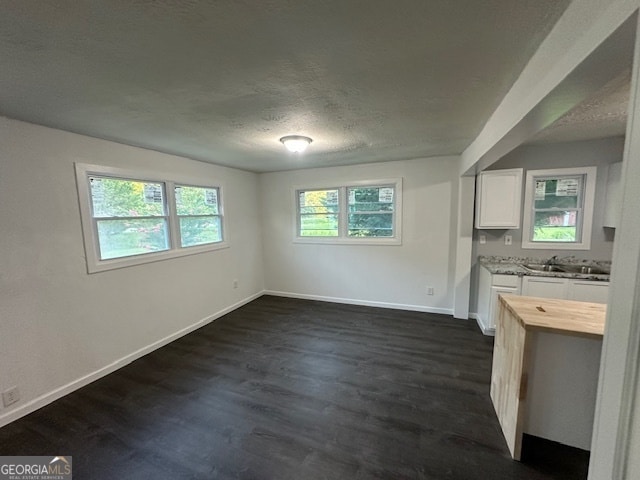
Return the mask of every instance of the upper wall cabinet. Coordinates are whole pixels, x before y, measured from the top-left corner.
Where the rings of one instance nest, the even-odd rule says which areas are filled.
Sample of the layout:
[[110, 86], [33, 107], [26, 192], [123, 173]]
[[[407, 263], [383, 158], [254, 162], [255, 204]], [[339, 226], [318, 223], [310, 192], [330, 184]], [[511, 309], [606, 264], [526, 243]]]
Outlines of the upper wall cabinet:
[[475, 229], [516, 229], [520, 227], [521, 213], [523, 168], [502, 170], [484, 171], [477, 176], [476, 196]]
[[603, 226], [615, 228], [619, 225], [622, 205], [621, 178], [622, 162], [618, 162], [609, 165], [608, 172], [606, 196], [605, 208]]

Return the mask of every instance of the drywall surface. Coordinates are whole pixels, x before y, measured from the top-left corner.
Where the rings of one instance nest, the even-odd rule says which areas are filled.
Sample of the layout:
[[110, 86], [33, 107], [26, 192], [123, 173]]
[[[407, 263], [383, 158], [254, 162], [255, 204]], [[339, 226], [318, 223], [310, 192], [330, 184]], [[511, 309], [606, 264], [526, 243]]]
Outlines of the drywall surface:
[[[18, 385], [22, 400], [8, 408], [0, 408], [0, 425], [43, 404], [167, 341], [258, 294], [263, 290], [261, 237], [258, 213], [258, 179], [256, 174], [222, 167], [6, 119], [0, 118], [0, 302], [0, 391]], [[73, 162], [79, 162], [131, 169], [151, 169], [171, 177], [180, 175], [223, 183], [230, 247], [221, 250], [87, 275]], [[233, 290], [232, 279], [238, 279], [239, 287]]]
[[[268, 291], [297, 296], [438, 312], [452, 314], [453, 304], [458, 174], [457, 156], [342, 167], [262, 174], [260, 178], [266, 287]], [[358, 181], [395, 178], [403, 178], [402, 245], [338, 245], [295, 243], [295, 188], [339, 186]], [[434, 287], [434, 296], [427, 295], [426, 286]]]
[[637, 453], [640, 448], [640, 395], [638, 391], [638, 366], [640, 362], [640, 324], [639, 320], [640, 304], [640, 216], [637, 211], [640, 204], [640, 76], [640, 23], [636, 36], [630, 107], [622, 172], [622, 208], [620, 226], [617, 230], [613, 258], [613, 267], [602, 353], [589, 472], [589, 480], [626, 479], [640, 479], [640, 464]]
[[471, 291], [471, 274], [473, 271], [471, 268], [472, 258], [465, 254], [472, 248], [474, 215], [475, 177], [467, 176], [463, 176], [459, 178], [457, 219], [455, 279], [454, 308], [454, 317], [465, 319], [469, 318], [469, 302]]
[[[615, 230], [603, 227], [606, 191], [607, 171], [609, 163], [622, 161], [624, 146], [624, 137], [615, 137], [604, 139], [543, 145], [526, 145], [518, 148], [491, 166], [488, 170], [516, 168], [523, 168], [527, 170], [594, 166], [598, 167], [590, 250], [566, 250], [522, 249], [522, 229], [500, 230], [474, 230], [473, 249], [473, 260], [474, 267], [472, 275], [471, 311], [475, 312], [477, 308], [478, 267], [476, 261], [478, 255], [493, 255], [544, 258], [549, 258], [554, 255], [561, 257], [572, 256], [583, 259], [602, 260], [611, 260]], [[512, 245], [504, 245], [504, 235], [512, 235]], [[479, 235], [486, 236], [486, 244], [479, 244]], [[523, 197], [526, 192], [523, 187]]]
[[524, 432], [533, 435], [585, 450], [590, 450], [593, 426], [593, 416], [595, 407], [602, 341], [600, 338], [587, 338], [544, 332], [532, 332], [530, 339], [530, 354], [526, 404], [524, 415]]

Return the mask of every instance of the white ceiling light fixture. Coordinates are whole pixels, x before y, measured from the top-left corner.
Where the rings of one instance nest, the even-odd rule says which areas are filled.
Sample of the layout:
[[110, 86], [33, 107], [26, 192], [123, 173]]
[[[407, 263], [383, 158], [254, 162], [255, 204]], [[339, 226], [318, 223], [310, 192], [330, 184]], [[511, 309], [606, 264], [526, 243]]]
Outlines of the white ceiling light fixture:
[[295, 135], [290, 135], [288, 136], [283, 136], [280, 140], [289, 151], [295, 153], [303, 153], [312, 141], [310, 137]]

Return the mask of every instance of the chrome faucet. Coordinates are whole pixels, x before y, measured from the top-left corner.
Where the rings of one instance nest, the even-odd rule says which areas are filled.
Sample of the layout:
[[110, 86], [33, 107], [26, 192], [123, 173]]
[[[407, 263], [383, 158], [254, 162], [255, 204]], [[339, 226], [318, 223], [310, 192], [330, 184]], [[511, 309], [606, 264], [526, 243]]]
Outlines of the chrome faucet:
[[557, 255], [555, 255], [550, 258], [550, 259], [545, 262], [545, 265], [548, 266], [555, 265], [557, 262]]

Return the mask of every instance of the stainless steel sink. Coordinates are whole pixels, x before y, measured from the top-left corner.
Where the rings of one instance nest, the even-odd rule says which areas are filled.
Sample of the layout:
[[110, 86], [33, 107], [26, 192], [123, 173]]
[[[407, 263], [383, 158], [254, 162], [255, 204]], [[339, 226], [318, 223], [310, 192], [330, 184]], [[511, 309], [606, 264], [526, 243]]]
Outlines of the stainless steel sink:
[[599, 267], [592, 266], [574, 265], [563, 265], [559, 267], [561, 267], [564, 272], [572, 273], [589, 274], [595, 274], [593, 275], [602, 274], [610, 274], [610, 270]]
[[566, 272], [562, 267], [558, 265], [538, 264], [526, 264], [522, 266], [525, 268], [532, 271], [549, 272]]
[[610, 274], [610, 270], [600, 267], [579, 265], [567, 264], [524, 264], [523, 267], [528, 270], [536, 272], [552, 272], [569, 273], [590, 274], [594, 275], [603, 274]]

